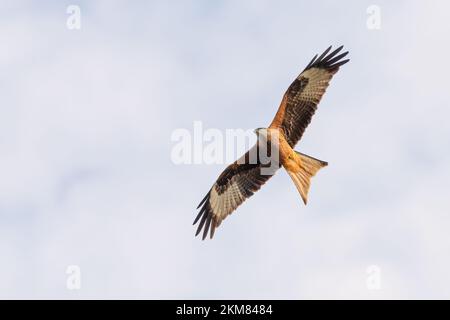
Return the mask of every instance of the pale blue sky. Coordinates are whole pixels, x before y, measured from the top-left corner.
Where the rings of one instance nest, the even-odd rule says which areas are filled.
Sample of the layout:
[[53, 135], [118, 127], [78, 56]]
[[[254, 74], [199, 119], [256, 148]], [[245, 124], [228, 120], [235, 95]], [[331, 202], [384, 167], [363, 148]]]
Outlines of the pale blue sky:
[[[446, 298], [450, 298], [450, 198], [450, 155], [449, 96], [447, 83], [450, 27], [446, 19], [450, 6], [445, 0], [428, 3], [420, 1], [252, 1], [191, 1], [167, 2], [85, 1], [0, 1], [0, 298]], [[275, 113], [284, 90], [315, 54], [332, 45], [345, 45], [351, 61], [338, 72], [297, 149], [331, 164], [314, 178], [307, 208], [303, 204], [289, 176], [282, 171], [220, 226], [213, 241], [199, 241], [192, 226], [196, 206], [226, 165], [174, 165], [171, 161], [171, 133], [178, 128], [192, 129], [193, 121], [201, 120], [205, 128], [254, 128], [267, 126]], [[66, 289], [66, 269], [70, 265], [79, 265], [82, 273], [82, 289], [73, 291]], [[66, 7], [72, 4], [81, 6], [81, 30], [73, 31], [66, 29]], [[376, 3], [381, 9], [381, 30], [368, 30], [366, 7]], [[381, 290], [368, 290], [366, 268], [375, 264], [381, 269]]]

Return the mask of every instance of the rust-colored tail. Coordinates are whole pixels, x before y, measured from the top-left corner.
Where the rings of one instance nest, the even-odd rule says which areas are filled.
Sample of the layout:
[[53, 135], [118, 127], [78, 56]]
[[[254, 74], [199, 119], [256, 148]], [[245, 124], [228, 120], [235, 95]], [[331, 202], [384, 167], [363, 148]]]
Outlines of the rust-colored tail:
[[307, 199], [308, 193], [310, 186], [310, 181], [313, 176], [322, 168], [328, 165], [328, 163], [309, 156], [296, 151], [295, 150], [296, 158], [295, 160], [298, 165], [298, 169], [294, 171], [286, 169], [293, 181], [300, 194], [305, 205], [307, 204]]

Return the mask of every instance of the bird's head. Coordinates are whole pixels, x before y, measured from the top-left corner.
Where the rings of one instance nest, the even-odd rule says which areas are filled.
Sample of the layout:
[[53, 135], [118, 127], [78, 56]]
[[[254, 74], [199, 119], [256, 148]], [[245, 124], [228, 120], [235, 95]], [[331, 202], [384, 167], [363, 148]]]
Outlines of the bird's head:
[[267, 133], [267, 128], [256, 128], [255, 130], [254, 128], [254, 133], [258, 135], [260, 134], [264, 134]]
[[267, 128], [258, 128], [254, 130], [254, 131], [257, 136], [258, 140], [265, 141], [267, 141], [269, 134], [269, 129]]

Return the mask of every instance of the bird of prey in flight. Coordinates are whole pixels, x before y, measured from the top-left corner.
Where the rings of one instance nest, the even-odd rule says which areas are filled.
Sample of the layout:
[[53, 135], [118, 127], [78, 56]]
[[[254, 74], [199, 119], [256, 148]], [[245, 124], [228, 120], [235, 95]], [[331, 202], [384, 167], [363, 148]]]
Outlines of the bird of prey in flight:
[[[194, 222], [199, 224], [196, 232], [196, 236], [203, 230], [203, 241], [207, 236], [209, 231], [211, 239], [216, 229], [226, 217], [262, 186], [274, 174], [275, 170], [283, 166], [292, 179], [304, 203], [306, 204], [311, 178], [328, 163], [293, 150], [296, 144], [300, 140], [333, 76], [343, 64], [347, 63], [349, 59], [342, 60], [349, 52], [340, 53], [342, 46], [331, 52], [331, 45], [319, 57], [315, 56], [289, 87], [283, 97], [278, 110], [272, 122], [268, 128], [259, 128], [255, 130], [259, 141], [239, 159], [230, 165], [223, 171], [196, 209], [201, 208]], [[263, 172], [266, 167], [273, 165], [270, 160], [276, 158], [277, 162], [273, 171]], [[264, 152], [270, 154], [269, 161], [262, 161], [268, 159], [261, 156]]]

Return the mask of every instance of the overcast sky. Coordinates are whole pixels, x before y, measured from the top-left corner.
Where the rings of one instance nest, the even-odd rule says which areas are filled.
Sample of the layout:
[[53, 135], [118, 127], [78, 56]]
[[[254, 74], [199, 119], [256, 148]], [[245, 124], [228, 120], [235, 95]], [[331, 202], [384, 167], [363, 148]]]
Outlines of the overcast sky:
[[[0, 298], [273, 298], [450, 298], [450, 96], [448, 84], [450, 46], [448, 42], [450, 4], [446, 1], [298, 1], [159, 1], [0, 1]], [[287, 87], [315, 54], [342, 43], [350, 52], [350, 60], [334, 78], [312, 122], [296, 149], [330, 163], [313, 179], [308, 206], [304, 206], [290, 177], [282, 170], [220, 226], [212, 242], [195, 238], [192, 224], [198, 203], [227, 164], [175, 165], [171, 158], [173, 131], [182, 128], [193, 131], [194, 121], [201, 121], [204, 129], [249, 129], [268, 126]], [[81, 30], [67, 28], [67, 6], [78, 5], [81, 11]], [[81, 270], [81, 288], [69, 291], [66, 270], [73, 264]], [[375, 3], [381, 11], [380, 29], [367, 28], [367, 8]], [[373, 286], [374, 275], [380, 286]]]

